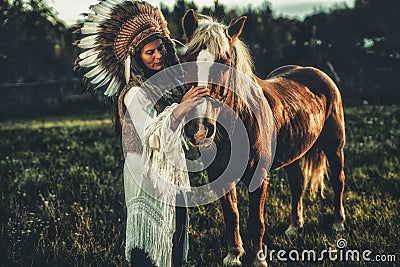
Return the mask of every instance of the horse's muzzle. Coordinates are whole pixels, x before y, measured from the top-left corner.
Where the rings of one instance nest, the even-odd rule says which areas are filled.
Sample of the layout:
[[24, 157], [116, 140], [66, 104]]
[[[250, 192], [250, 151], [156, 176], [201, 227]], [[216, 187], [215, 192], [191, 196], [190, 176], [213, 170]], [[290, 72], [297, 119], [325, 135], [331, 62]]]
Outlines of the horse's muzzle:
[[207, 120], [200, 124], [199, 125], [200, 120], [192, 120], [186, 124], [184, 129], [185, 133], [185, 134], [188, 138], [189, 143], [192, 147], [199, 148], [199, 147], [206, 148], [210, 146], [212, 144], [214, 135], [215, 135], [215, 127], [211, 122], [210, 124]]

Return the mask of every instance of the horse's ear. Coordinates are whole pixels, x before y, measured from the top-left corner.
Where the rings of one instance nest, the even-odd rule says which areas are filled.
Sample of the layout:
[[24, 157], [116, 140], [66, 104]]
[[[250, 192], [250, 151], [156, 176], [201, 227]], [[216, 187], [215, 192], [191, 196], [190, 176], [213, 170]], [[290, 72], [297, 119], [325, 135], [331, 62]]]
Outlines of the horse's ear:
[[231, 24], [228, 29], [228, 34], [232, 41], [233, 42], [239, 37], [243, 29], [246, 19], [247, 21], [247, 16], [243, 16], [236, 20], [232, 23]]
[[198, 19], [193, 9], [189, 9], [184, 15], [183, 20], [183, 27], [185, 35], [188, 41], [191, 39], [194, 32], [198, 26]]

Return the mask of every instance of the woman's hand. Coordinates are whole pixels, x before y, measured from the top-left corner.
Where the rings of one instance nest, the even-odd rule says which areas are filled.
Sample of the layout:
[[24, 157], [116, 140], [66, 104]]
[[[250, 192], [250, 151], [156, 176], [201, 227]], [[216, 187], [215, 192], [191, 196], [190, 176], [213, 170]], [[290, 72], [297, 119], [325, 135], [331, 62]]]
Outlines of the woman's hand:
[[209, 95], [209, 89], [205, 86], [198, 86], [196, 87], [192, 86], [186, 93], [182, 98], [181, 103], [193, 98], [197, 98], [207, 96]]
[[204, 97], [209, 95], [209, 90], [207, 87], [203, 86], [198, 86], [196, 87], [192, 86], [192, 87], [183, 97], [180, 104], [178, 105], [172, 113], [173, 124], [172, 127], [174, 130], [183, 118], [186, 113], [190, 111], [198, 105], [202, 103], [206, 100], [202, 97]]
[[173, 111], [172, 116], [173, 116], [175, 120], [182, 120], [183, 116], [188, 112], [198, 105], [202, 103], [205, 99], [201, 98], [209, 95], [209, 90], [207, 87], [203, 86], [198, 86], [196, 87], [192, 86], [190, 90], [188, 90], [184, 96], [182, 98], [181, 102], [175, 110]]

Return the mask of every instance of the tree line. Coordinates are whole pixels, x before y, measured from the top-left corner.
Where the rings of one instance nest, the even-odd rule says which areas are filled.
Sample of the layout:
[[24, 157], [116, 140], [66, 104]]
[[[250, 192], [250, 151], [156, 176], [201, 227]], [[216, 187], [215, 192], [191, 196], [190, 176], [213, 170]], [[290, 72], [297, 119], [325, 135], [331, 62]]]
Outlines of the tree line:
[[[400, 69], [400, 32], [398, 28], [398, 14], [400, 14], [400, 0], [356, 0], [353, 8], [341, 4], [330, 10], [317, 10], [303, 20], [286, 18], [277, 16], [268, 0], [256, 7], [248, 6], [239, 9], [229, 8], [215, 0], [212, 7], [200, 7], [197, 3], [184, 0], [177, 0], [172, 8], [161, 4], [161, 9], [167, 20], [173, 37], [183, 40], [181, 19], [185, 11], [191, 8], [202, 14], [209, 15], [227, 24], [235, 18], [245, 15], [248, 19], [241, 37], [249, 46], [255, 63], [255, 73], [263, 78], [275, 68], [285, 64], [310, 65], [323, 69], [337, 82], [342, 92], [345, 104], [359, 104], [363, 102], [382, 104], [399, 104], [400, 94], [397, 89], [400, 79], [398, 73]], [[56, 16], [54, 11], [46, 5], [44, 0], [0, 0], [0, 84], [51, 80], [58, 79], [72, 79], [75, 75], [72, 70], [72, 64], [78, 52], [73, 45], [75, 27], [68, 27]]]

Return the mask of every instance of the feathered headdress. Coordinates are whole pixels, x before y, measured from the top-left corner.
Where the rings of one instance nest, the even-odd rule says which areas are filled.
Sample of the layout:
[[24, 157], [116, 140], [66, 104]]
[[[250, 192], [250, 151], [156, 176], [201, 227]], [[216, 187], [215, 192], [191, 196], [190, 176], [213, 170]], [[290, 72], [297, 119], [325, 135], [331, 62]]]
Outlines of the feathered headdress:
[[156, 8], [145, 2], [135, 1], [111, 0], [104, 0], [95, 5], [91, 6], [91, 13], [85, 14], [85, 20], [80, 26], [79, 32], [85, 37], [76, 42], [77, 46], [85, 51], [81, 52], [75, 62], [75, 69], [83, 69], [85, 78], [89, 81], [91, 86], [95, 90], [102, 87], [106, 87], [104, 95], [111, 96], [115, 95], [122, 86], [129, 82], [130, 76], [131, 54], [136, 53], [135, 48], [145, 39], [150, 36], [158, 34], [164, 37], [172, 47], [168, 48], [174, 50], [173, 44], [170, 38], [170, 33], [167, 27], [167, 22], [161, 12]]

